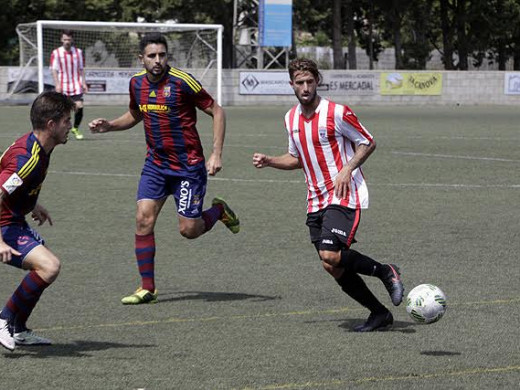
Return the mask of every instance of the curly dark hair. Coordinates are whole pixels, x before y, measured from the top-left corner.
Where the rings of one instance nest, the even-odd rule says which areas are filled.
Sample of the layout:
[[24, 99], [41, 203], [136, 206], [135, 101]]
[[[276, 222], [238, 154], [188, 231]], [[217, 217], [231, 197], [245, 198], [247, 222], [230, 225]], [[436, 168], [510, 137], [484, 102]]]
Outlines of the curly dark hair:
[[322, 80], [322, 76], [318, 69], [317, 64], [312, 60], [304, 58], [297, 58], [289, 63], [288, 69], [289, 71], [290, 79], [294, 81], [294, 74], [298, 71], [303, 71], [310, 72], [316, 79], [318, 83]]

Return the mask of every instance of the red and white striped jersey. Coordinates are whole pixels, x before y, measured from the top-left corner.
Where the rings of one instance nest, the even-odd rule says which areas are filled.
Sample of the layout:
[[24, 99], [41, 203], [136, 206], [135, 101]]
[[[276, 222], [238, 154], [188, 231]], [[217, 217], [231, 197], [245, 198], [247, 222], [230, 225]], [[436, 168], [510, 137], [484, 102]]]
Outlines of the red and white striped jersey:
[[59, 83], [61, 83], [62, 93], [69, 96], [78, 95], [83, 93], [83, 80], [82, 78], [84, 66], [84, 62], [83, 53], [81, 49], [72, 46], [70, 51], [66, 51], [62, 46], [52, 51], [50, 62], [50, 69], [58, 72]]
[[302, 114], [300, 104], [295, 106], [285, 114], [285, 125], [288, 132], [289, 145], [288, 150], [290, 154], [299, 159], [303, 168], [308, 188], [308, 213], [318, 211], [332, 204], [345, 206], [354, 209], [367, 208], [369, 203], [368, 190], [360, 166], [352, 172], [351, 183], [351, 190], [347, 199], [339, 199], [334, 194], [334, 185], [336, 177], [346, 163], [352, 159], [357, 145], [372, 143], [373, 137], [361, 123], [351, 109], [347, 106], [335, 103], [322, 98], [313, 116], [307, 119]]

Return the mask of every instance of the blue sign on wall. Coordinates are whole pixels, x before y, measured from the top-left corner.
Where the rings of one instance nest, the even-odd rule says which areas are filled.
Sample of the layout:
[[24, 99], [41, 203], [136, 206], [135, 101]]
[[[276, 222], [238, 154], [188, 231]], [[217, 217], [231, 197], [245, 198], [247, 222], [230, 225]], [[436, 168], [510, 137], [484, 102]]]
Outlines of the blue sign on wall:
[[260, 0], [259, 5], [259, 46], [286, 47], [292, 47], [292, 0]]

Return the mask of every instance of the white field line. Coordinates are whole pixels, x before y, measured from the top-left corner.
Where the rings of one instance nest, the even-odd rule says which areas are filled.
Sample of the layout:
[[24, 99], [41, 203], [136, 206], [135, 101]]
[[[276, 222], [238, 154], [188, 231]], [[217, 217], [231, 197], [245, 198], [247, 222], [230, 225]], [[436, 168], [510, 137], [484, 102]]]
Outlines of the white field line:
[[[441, 183], [376, 183], [370, 182], [368, 186], [393, 187], [417, 187], [460, 188], [513, 188], [515, 189], [520, 188], [520, 184], [502, 184], [490, 185], [468, 184], [457, 183], [453, 184]], [[305, 184], [304, 180], [271, 179], [253, 179], [235, 178], [209, 177], [209, 181], [215, 181], [253, 183], [277, 183], [284, 184], [288, 183], [295, 184]], [[141, 175], [134, 174], [118, 173], [89, 172], [83, 171], [55, 171], [48, 171], [53, 174], [82, 176], [105, 177], [137, 178]]]
[[[515, 137], [485, 137], [445, 136], [432, 136], [434, 137], [419, 135], [406, 135], [407, 139], [447, 140], [480, 141], [491, 141], [495, 142], [510, 141], [520, 141], [520, 139]], [[282, 135], [285, 139], [286, 134], [283, 128], [278, 133], [244, 133], [226, 132], [226, 138], [268, 138], [278, 137]], [[129, 134], [125, 135], [136, 139], [118, 139], [118, 137], [114, 137], [99, 135], [92, 136], [91, 140], [97, 139], [105, 141], [122, 143], [135, 142], [144, 142], [144, 137], [141, 129], [139, 133]], [[5, 133], [0, 134], [0, 138], [5, 138], [14, 139], [24, 134], [22, 133]], [[377, 138], [402, 139], [403, 135], [396, 135], [386, 134]], [[204, 132], [198, 135], [202, 138], [212, 138], [212, 134]], [[85, 134], [90, 135], [89, 131], [85, 131]]]
[[412, 156], [426, 157], [439, 158], [462, 159], [471, 160], [488, 161], [511, 162], [520, 162], [520, 160], [514, 159], [495, 158], [489, 157], [464, 156], [457, 155], [435, 154], [427, 153], [411, 152], [391, 151], [392, 154]]

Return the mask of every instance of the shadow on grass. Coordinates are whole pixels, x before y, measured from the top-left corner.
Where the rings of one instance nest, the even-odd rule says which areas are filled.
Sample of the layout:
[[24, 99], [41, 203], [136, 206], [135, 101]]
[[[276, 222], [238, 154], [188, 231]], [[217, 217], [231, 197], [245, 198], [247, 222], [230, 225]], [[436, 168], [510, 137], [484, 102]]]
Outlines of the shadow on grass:
[[223, 302], [230, 301], [251, 300], [255, 302], [259, 302], [282, 299], [280, 296], [269, 296], [249, 294], [239, 293], [215, 292], [193, 291], [182, 291], [170, 292], [166, 291], [166, 294], [160, 294], [159, 296], [158, 303], [195, 300], [202, 300], [208, 302]]
[[[412, 328], [418, 324], [411, 322], [398, 321], [394, 321], [394, 323], [392, 326], [381, 329], [376, 331], [383, 332], [391, 332], [410, 333], [414, 333], [417, 331]], [[367, 319], [348, 319], [340, 324], [339, 327], [345, 329], [350, 332], [354, 332], [353, 328], [357, 325], [363, 324]]]
[[125, 344], [109, 342], [103, 342], [79, 340], [74, 342], [66, 344], [56, 344], [45, 346], [18, 346], [13, 353], [4, 353], [2, 358], [12, 359], [27, 358], [39, 358], [43, 359], [47, 358], [64, 357], [91, 357], [90, 352], [100, 351], [114, 349], [129, 349], [134, 350], [138, 349], [156, 347], [156, 345], [144, 344]]

